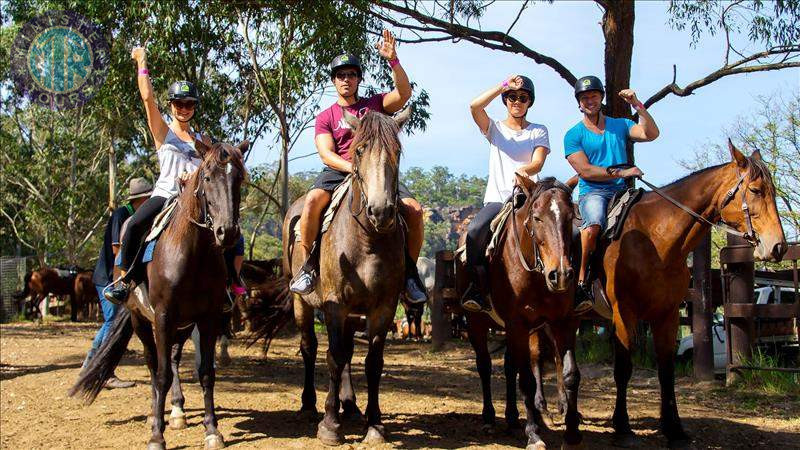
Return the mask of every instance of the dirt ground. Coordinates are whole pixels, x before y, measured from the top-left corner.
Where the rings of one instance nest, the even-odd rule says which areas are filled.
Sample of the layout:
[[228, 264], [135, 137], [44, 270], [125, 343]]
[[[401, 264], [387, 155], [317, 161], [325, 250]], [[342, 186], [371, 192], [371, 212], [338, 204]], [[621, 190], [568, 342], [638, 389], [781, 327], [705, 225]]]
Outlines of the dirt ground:
[[[145, 423], [150, 403], [149, 375], [143, 361], [141, 345], [135, 337], [116, 374], [122, 378], [138, 382], [135, 388], [102, 392], [96, 403], [87, 407], [65, 395], [73, 383], [97, 325], [58, 323], [39, 325], [25, 323], [0, 326], [0, 447], [7, 449], [62, 448], [144, 448], [150, 429]], [[381, 394], [381, 406], [390, 441], [386, 448], [450, 448], [473, 447], [504, 448], [524, 447], [522, 434], [485, 435], [481, 431], [480, 388], [471, 350], [466, 343], [454, 342], [444, 352], [430, 353], [429, 344], [392, 341], [388, 344]], [[240, 339], [231, 346], [232, 366], [217, 369], [216, 396], [220, 427], [229, 448], [322, 448], [315, 436], [316, 424], [296, 419], [302, 380], [302, 363], [298, 353], [297, 336], [276, 339], [268, 359], [263, 358], [259, 348], [245, 348]], [[684, 377], [677, 385], [679, 412], [696, 448], [800, 448], [800, 399], [763, 396], [741, 398], [713, 384], [699, 385]], [[610, 447], [610, 418], [614, 402], [613, 378], [609, 367], [583, 365], [579, 405], [584, 418], [582, 430], [587, 449]], [[657, 431], [659, 389], [656, 375], [650, 370], [636, 370], [629, 393], [629, 412], [641, 448], [664, 447], [665, 441]], [[196, 382], [185, 383], [188, 429], [165, 431], [169, 448], [202, 447], [202, 395]], [[494, 398], [499, 428], [503, 429], [504, 391], [502, 375], [502, 353], [495, 356]], [[366, 404], [366, 383], [363, 373], [364, 345], [357, 345], [353, 368], [360, 408]], [[324, 363], [325, 337], [321, 338], [317, 369], [318, 408], [322, 410], [327, 382]], [[362, 424], [345, 424], [347, 448], [361, 447]], [[560, 446], [562, 427], [557, 422], [542, 436], [551, 447]], [[188, 343], [180, 377], [191, 380], [192, 345]], [[556, 404], [551, 382], [545, 389], [552, 410]]]

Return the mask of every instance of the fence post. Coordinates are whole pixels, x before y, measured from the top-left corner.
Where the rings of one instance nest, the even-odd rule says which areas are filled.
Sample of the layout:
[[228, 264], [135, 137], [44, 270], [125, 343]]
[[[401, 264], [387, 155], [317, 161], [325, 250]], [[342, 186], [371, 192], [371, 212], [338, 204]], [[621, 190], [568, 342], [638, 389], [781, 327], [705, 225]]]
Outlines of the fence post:
[[[726, 372], [726, 384], [730, 385], [738, 381], [740, 374], [736, 371], [731, 371], [730, 366], [737, 366], [744, 365], [752, 356], [753, 317], [731, 317], [726, 319], [729, 323], [728, 368]], [[728, 279], [728, 303], [753, 303], [754, 293], [754, 264], [752, 260], [748, 262], [734, 262], [728, 263], [725, 269]], [[750, 247], [744, 239], [737, 236], [727, 235], [728, 246], [735, 246], [743, 248]]]
[[714, 379], [714, 359], [712, 331], [713, 300], [710, 285], [711, 234], [709, 231], [693, 252], [693, 264], [692, 269], [693, 285], [698, 294], [692, 303], [693, 361], [693, 368], [695, 379], [709, 381]]

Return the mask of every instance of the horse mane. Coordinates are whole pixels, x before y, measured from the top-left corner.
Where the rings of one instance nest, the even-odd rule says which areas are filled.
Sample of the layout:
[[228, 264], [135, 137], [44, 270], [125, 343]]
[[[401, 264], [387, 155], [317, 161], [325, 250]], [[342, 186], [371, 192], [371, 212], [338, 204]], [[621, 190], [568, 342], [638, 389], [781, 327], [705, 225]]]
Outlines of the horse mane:
[[[765, 194], [769, 195], [775, 192], [775, 186], [768, 166], [763, 160], [754, 158], [750, 156], [746, 156], [747, 164], [746, 169], [748, 171], [746, 175], [750, 181], [761, 179], [763, 180]], [[700, 169], [678, 179], [662, 187], [662, 189], [667, 189], [680, 184], [689, 179], [726, 166], [731, 162], [724, 163]]]
[[180, 242], [188, 233], [192, 225], [191, 219], [196, 220], [200, 212], [200, 206], [194, 194], [199, 184], [200, 176], [204, 169], [214, 166], [221, 167], [229, 163], [233, 164], [247, 178], [247, 173], [242, 153], [237, 147], [218, 142], [213, 144], [203, 156], [203, 160], [199, 168], [190, 175], [178, 197], [178, 209], [175, 213], [174, 223], [169, 227], [170, 232], [164, 234], [169, 236], [176, 242]]
[[395, 121], [388, 115], [373, 111], [368, 111], [360, 120], [360, 124], [356, 131], [351, 148], [356, 149], [365, 143], [378, 143], [382, 149], [388, 153], [389, 161], [393, 168], [397, 168], [399, 164], [399, 160], [401, 152], [401, 146], [398, 136], [399, 128]]

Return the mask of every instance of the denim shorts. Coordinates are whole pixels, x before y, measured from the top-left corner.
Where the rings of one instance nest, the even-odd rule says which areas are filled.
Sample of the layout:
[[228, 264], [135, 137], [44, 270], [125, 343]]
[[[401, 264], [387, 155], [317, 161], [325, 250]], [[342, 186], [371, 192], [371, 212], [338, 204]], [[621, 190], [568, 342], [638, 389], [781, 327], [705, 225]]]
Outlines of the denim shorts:
[[613, 189], [594, 189], [580, 196], [578, 201], [579, 209], [582, 219], [581, 230], [593, 225], [599, 225], [603, 232], [606, 226], [608, 205], [616, 193], [625, 187]]

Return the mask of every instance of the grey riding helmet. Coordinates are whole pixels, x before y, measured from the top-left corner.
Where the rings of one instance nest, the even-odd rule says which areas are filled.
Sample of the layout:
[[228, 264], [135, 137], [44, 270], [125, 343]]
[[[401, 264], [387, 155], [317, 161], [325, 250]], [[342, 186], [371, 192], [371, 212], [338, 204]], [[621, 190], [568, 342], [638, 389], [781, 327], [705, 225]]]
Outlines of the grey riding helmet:
[[331, 61], [330, 66], [330, 75], [332, 79], [338, 70], [345, 67], [352, 67], [356, 69], [358, 74], [359, 78], [363, 78], [362, 73], [363, 75], [362, 67], [359, 59], [353, 54], [346, 53], [336, 57]]
[[[525, 76], [519, 76], [522, 80], [522, 86], [519, 90], [527, 91], [530, 95], [531, 99], [531, 106], [534, 102], [535, 98], [535, 92], [533, 83], [531, 79]], [[513, 91], [508, 91], [501, 94], [503, 104], [506, 104], [506, 99], [507, 95]]]
[[574, 94], [577, 101], [580, 94], [584, 92], [595, 91], [599, 91], [604, 97], [605, 93], [604, 86], [598, 77], [594, 76], [584, 76], [577, 80], [574, 86]]
[[190, 100], [199, 103], [199, 97], [196, 86], [190, 81], [175, 81], [169, 88], [168, 93], [168, 99], [170, 102], [176, 100]]

